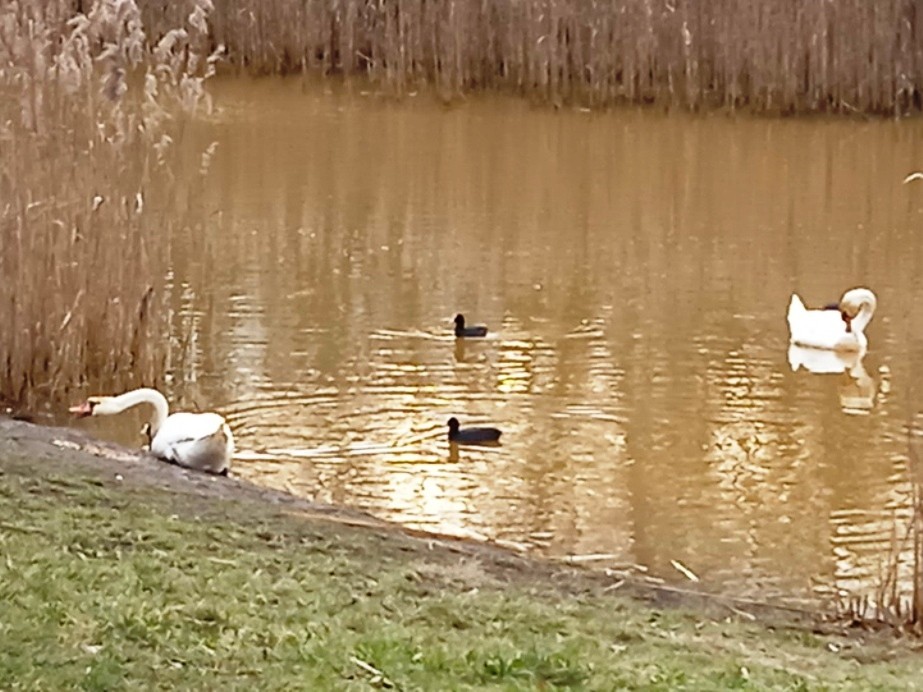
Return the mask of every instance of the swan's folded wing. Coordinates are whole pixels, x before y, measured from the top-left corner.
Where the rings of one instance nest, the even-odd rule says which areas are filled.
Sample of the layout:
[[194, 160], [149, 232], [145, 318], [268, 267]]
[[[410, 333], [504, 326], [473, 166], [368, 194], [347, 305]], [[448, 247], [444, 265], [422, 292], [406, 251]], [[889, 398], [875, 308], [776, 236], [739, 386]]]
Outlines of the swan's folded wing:
[[213, 413], [197, 413], [179, 412], [169, 416], [158, 431], [156, 437], [175, 442], [188, 441], [207, 437], [220, 430], [225, 421], [220, 415]]
[[215, 465], [220, 465], [220, 459], [229, 459], [233, 451], [233, 438], [223, 418], [215, 413], [177, 413], [169, 416], [151, 443], [151, 452], [157, 456], [182, 465], [209, 470]]
[[797, 345], [818, 348], [836, 348], [838, 343], [847, 335], [845, 325], [839, 310], [804, 310], [802, 311], [789, 311], [789, 321], [791, 342]]

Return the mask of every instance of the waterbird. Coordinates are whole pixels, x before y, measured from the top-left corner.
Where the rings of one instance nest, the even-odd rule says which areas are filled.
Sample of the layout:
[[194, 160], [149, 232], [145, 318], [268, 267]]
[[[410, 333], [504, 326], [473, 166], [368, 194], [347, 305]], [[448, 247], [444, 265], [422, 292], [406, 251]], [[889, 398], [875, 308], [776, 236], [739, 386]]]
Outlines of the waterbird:
[[153, 415], [147, 429], [150, 439], [150, 451], [157, 457], [181, 466], [214, 474], [227, 475], [234, 451], [233, 435], [224, 418], [218, 414], [209, 412], [203, 413], [179, 412], [170, 414], [167, 400], [158, 390], [142, 387], [117, 396], [92, 396], [82, 403], [68, 409], [79, 417], [117, 414], [136, 405], [147, 403], [153, 407]]
[[850, 351], [864, 351], [867, 346], [867, 340], [864, 331], [874, 314], [877, 304], [876, 295], [868, 288], [854, 288], [845, 292], [838, 303], [823, 309], [807, 309], [798, 294], [792, 294], [787, 315], [791, 343], [800, 346], [820, 349]]
[[450, 442], [466, 444], [475, 444], [482, 443], [497, 442], [502, 434], [499, 429], [490, 427], [482, 427], [460, 428], [460, 424], [456, 417], [451, 417], [447, 422], [449, 429], [448, 438]]
[[457, 314], [454, 319], [455, 329], [455, 336], [459, 338], [466, 337], [482, 337], [486, 336], [488, 330], [486, 326], [480, 326], [466, 327], [464, 315], [460, 314]]

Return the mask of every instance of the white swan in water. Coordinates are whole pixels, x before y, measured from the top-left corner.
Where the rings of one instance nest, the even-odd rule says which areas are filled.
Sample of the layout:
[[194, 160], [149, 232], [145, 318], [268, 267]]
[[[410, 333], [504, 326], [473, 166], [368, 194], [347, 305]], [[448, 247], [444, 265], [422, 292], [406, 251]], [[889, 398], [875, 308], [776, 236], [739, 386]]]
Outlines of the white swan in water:
[[868, 346], [864, 330], [872, 318], [878, 302], [873, 292], [865, 288], [855, 288], [846, 292], [841, 299], [837, 309], [807, 309], [797, 293], [792, 295], [787, 316], [792, 343], [798, 346], [830, 350], [855, 351], [862, 351]]
[[216, 413], [198, 413], [180, 412], [170, 415], [167, 400], [159, 391], [147, 388], [132, 390], [119, 396], [90, 396], [83, 404], [69, 408], [70, 412], [83, 416], [117, 414], [138, 404], [147, 403], [153, 405], [154, 413], [150, 423], [151, 451], [155, 456], [182, 466], [211, 473], [227, 475], [234, 450], [234, 442], [232, 433], [224, 418]]

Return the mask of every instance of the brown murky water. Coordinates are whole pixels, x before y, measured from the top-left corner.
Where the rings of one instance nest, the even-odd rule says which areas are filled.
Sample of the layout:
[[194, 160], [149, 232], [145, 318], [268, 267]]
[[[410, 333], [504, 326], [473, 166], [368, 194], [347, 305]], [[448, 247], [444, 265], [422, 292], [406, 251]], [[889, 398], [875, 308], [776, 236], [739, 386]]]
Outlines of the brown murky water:
[[[195, 200], [190, 236], [173, 238], [174, 372], [171, 397], [185, 406], [221, 410], [239, 441], [236, 474], [323, 501], [349, 504], [415, 527], [515, 541], [547, 555], [611, 553], [613, 563], [637, 563], [670, 580], [684, 580], [670, 562], [679, 561], [712, 587], [761, 596], [811, 600], [843, 591], [869, 593], [889, 552], [895, 523], [908, 515], [907, 425], [923, 407], [923, 337], [917, 320], [923, 295], [923, 183], [901, 185], [904, 175], [923, 166], [923, 123], [791, 121], [535, 110], [517, 101], [483, 99], [447, 110], [422, 97], [396, 103], [357, 93], [303, 92], [295, 82], [218, 83], [214, 117], [188, 126], [189, 174], [210, 142], [219, 143], [203, 195]], [[785, 313], [792, 290], [817, 307], [856, 285], [869, 285], [880, 298], [865, 359], [824, 375], [791, 368], [806, 354], [789, 353]], [[449, 448], [445, 423], [453, 414], [465, 424], [493, 424], [503, 429], [502, 446]], [[451, 319], [459, 311], [491, 328], [484, 341], [456, 342]], [[103, 432], [133, 438], [137, 422], [128, 417]]]

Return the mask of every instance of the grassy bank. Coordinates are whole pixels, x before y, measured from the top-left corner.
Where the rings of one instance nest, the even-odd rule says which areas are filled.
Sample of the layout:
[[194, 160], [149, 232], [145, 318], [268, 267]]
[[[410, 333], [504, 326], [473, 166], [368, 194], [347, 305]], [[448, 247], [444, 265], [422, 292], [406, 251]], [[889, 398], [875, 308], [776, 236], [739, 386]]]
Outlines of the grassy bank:
[[0, 635], [0, 679], [5, 687], [103, 689], [149, 687], [300, 689], [526, 689], [564, 687], [595, 689], [718, 689], [736, 687], [763, 689], [912, 689], [919, 684], [919, 655], [890, 638], [864, 642], [855, 636], [819, 636], [804, 628], [775, 628], [673, 608], [657, 608], [615, 590], [597, 576], [529, 561], [511, 553], [468, 544], [421, 538], [355, 515], [307, 509], [305, 504], [270, 498], [239, 482], [199, 477], [153, 461], [136, 461], [118, 452], [96, 457], [75, 448], [84, 445], [25, 425], [0, 425], [0, 546]]

